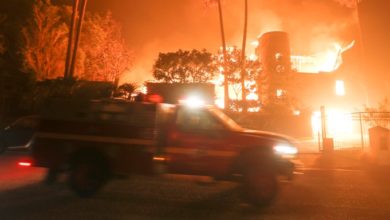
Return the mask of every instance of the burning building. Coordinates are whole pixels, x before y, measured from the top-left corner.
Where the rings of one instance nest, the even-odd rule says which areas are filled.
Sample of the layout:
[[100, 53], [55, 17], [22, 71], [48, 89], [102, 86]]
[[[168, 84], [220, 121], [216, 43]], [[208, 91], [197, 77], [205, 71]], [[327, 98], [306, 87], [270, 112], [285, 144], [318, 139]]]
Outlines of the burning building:
[[351, 65], [351, 60], [356, 58], [350, 54], [355, 52], [353, 50], [355, 42], [353, 41], [344, 47], [336, 43], [326, 51], [317, 54], [302, 56], [304, 55], [292, 55], [291, 52], [288, 34], [285, 32], [278, 31], [274, 32], [268, 32], [262, 35], [258, 39], [258, 45], [256, 52], [258, 59], [262, 66], [262, 76], [258, 85], [262, 104], [266, 105], [292, 99], [298, 100], [298, 102], [283, 103], [292, 105], [292, 112], [298, 112], [304, 108], [312, 112], [312, 129], [314, 138], [321, 130], [320, 121], [321, 117], [319, 110], [321, 106], [325, 106], [327, 117], [327, 126], [333, 138], [339, 135], [351, 135], [353, 131], [351, 112], [357, 106], [362, 104], [364, 99], [364, 92], [362, 92], [362, 82], [359, 77], [357, 69], [360, 68], [356, 65]]
[[[263, 105], [266, 105], [284, 98], [294, 98], [300, 101], [300, 105], [313, 108], [318, 108], [323, 105], [328, 106], [335, 105], [343, 103], [342, 97], [349, 96], [345, 88], [346, 84], [345, 80], [354, 77], [348, 76], [346, 68], [341, 66], [343, 54], [354, 46], [354, 42], [344, 47], [335, 43], [333, 48], [329, 48], [328, 50], [321, 53], [308, 56], [295, 55], [291, 55], [291, 52], [288, 33], [280, 31], [266, 32], [258, 38], [258, 45], [256, 52], [259, 61], [262, 65], [262, 74], [259, 84], [259, 96]], [[349, 81], [347, 85], [352, 85]]]

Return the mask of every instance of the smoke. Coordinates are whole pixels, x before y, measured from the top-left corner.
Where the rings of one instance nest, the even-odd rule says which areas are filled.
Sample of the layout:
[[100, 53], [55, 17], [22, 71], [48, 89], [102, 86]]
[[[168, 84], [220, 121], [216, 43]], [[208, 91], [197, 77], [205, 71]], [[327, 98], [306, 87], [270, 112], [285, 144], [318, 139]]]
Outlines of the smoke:
[[249, 15], [250, 19], [249, 24], [250, 24], [248, 36], [253, 38], [258, 36], [267, 31], [276, 31], [280, 30], [288, 32], [289, 34], [292, 51], [296, 55], [309, 55], [318, 53], [326, 50], [329, 46], [333, 46], [335, 42], [345, 44], [354, 40], [356, 36], [355, 29], [357, 22], [355, 9], [346, 6], [351, 6], [354, 0], [336, 0], [332, 1], [326, 0], [296, 0], [292, 1], [278, 0], [268, 1], [270, 0], [264, 0], [257, 4], [251, 4], [252, 8]]
[[333, 0], [335, 1], [343, 6], [350, 8], [355, 8], [360, 1], [361, 0]]
[[[177, 51], [179, 49], [187, 50], [204, 48], [212, 53], [216, 53], [221, 44], [218, 8], [211, 4], [206, 8], [203, 0], [179, 0], [161, 1], [150, 0], [136, 1], [110, 0], [112, 1], [96, 0], [89, 3], [98, 5], [103, 8], [110, 5], [114, 16], [121, 21], [130, 47], [134, 49], [136, 58], [133, 70], [125, 75], [124, 79], [130, 79], [135, 82], [153, 78], [151, 71], [159, 52]], [[345, 45], [355, 39], [354, 30], [356, 23], [354, 4], [355, 0], [258, 0], [254, 1], [248, 1], [249, 5], [247, 43], [247, 54], [254, 53], [254, 47], [250, 45], [264, 32], [281, 30], [289, 33], [292, 52], [296, 55], [314, 54], [323, 50], [333, 43], [337, 42]], [[224, 0], [222, 6], [224, 19], [225, 35], [227, 45], [240, 47], [242, 42], [244, 4], [242, 0]], [[204, 0], [212, 3], [214, 0]]]

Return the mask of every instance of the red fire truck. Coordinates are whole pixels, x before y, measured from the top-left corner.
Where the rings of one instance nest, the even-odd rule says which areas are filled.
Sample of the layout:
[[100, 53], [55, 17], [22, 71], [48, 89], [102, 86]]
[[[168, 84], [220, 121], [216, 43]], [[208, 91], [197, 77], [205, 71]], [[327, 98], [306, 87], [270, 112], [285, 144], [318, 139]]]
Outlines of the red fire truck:
[[59, 172], [68, 172], [70, 186], [79, 196], [90, 196], [94, 194], [112, 177], [120, 175], [146, 175], [177, 174], [210, 176], [218, 180], [241, 181], [243, 199], [258, 206], [269, 204], [277, 194], [277, 176], [284, 175], [291, 177], [294, 167], [291, 159], [297, 153], [297, 149], [289, 138], [276, 134], [245, 129], [241, 127], [216, 107], [189, 100], [182, 104], [172, 104], [137, 102], [111, 100], [109, 101], [93, 101], [87, 106], [67, 114], [61, 114], [55, 111], [42, 117], [39, 128], [33, 140], [32, 147], [33, 166], [48, 168], [47, 180], [54, 180]]

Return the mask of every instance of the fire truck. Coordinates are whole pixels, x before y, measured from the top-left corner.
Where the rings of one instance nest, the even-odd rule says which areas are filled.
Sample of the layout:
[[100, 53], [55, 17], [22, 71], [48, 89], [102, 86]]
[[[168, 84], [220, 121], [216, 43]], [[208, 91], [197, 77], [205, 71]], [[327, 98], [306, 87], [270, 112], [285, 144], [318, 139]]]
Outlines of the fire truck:
[[160, 176], [166, 174], [176, 174], [208, 176], [216, 180], [237, 181], [242, 192], [242, 197], [249, 203], [260, 206], [269, 204], [277, 194], [279, 175], [291, 176], [295, 167], [291, 160], [297, 153], [297, 149], [290, 138], [277, 134], [245, 129], [241, 127], [219, 109], [211, 105], [204, 105], [200, 100], [188, 99], [179, 104], [172, 104], [141, 102], [133, 102], [118, 100], [104, 100], [92, 101], [78, 110], [71, 111], [66, 113], [60, 113], [61, 109], [42, 116], [38, 130], [33, 139], [31, 149], [33, 166], [48, 168], [47, 181], [53, 181], [60, 172], [68, 172], [68, 179], [71, 189], [80, 196], [85, 197], [92, 196], [112, 178], [125, 175], [147, 175]]

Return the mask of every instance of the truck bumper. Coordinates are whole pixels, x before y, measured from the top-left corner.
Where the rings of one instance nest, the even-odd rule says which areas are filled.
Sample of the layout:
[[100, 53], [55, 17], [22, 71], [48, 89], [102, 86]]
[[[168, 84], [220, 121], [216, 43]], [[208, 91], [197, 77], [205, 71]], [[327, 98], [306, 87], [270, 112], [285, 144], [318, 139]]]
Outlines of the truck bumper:
[[285, 176], [289, 179], [292, 179], [293, 173], [294, 173], [295, 165], [292, 161], [284, 159], [281, 159], [277, 161], [277, 163], [276, 167], [278, 175]]

